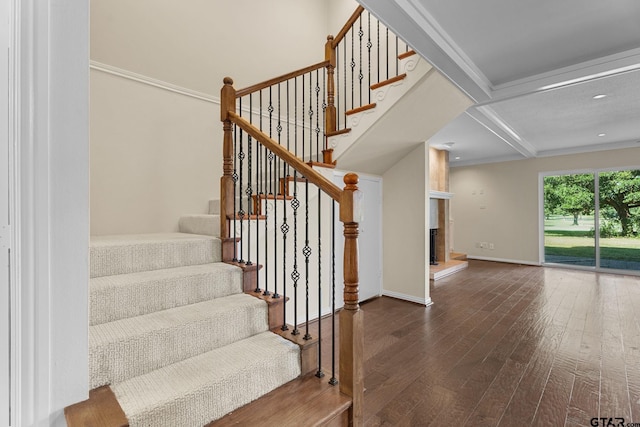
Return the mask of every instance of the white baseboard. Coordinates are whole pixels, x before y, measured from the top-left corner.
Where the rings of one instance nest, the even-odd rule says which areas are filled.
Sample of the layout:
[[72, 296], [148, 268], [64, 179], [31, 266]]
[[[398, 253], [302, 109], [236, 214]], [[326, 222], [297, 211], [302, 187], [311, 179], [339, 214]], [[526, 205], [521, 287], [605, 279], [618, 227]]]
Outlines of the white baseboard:
[[528, 265], [535, 266], [539, 266], [542, 265], [538, 262], [526, 261], [520, 260], [508, 259], [488, 257], [479, 256], [467, 255], [467, 259], [468, 259], [497, 262]]
[[394, 298], [411, 302], [426, 306], [429, 306], [433, 304], [431, 298], [426, 298], [426, 299], [404, 294], [386, 290], [383, 290], [382, 295], [387, 296]]

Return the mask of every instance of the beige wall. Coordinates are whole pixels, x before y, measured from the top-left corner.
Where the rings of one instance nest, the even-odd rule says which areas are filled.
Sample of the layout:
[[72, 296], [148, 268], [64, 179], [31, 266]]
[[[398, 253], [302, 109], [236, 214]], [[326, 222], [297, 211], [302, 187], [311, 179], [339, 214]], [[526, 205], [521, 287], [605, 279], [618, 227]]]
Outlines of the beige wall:
[[423, 143], [384, 173], [383, 179], [383, 294], [423, 303], [430, 303], [429, 293], [428, 238], [427, 232], [429, 217], [427, 190], [428, 186], [428, 145]]
[[222, 131], [218, 118], [220, 106], [93, 70], [91, 76], [91, 234], [137, 233], [167, 231], [176, 231], [179, 215], [191, 213], [206, 213], [208, 200], [217, 197], [222, 167], [217, 140]]
[[[451, 202], [451, 212], [454, 234], [453, 250], [467, 253], [472, 256], [501, 260], [520, 261], [534, 264], [539, 262], [539, 172], [569, 171], [573, 170], [640, 166], [640, 148], [607, 151], [505, 162], [466, 167], [450, 168], [450, 189], [455, 194]], [[475, 247], [477, 242], [494, 243], [494, 250]]]
[[[260, 2], [245, 0], [230, 2], [195, 0], [176, 2], [149, 0], [91, 0], [91, 61], [216, 97], [224, 76], [232, 76], [239, 88], [324, 60], [324, 43], [333, 23], [345, 20], [357, 4], [351, 0], [282, 0], [275, 2]], [[219, 105], [92, 69], [91, 78], [91, 234], [102, 234], [175, 231], [180, 214], [206, 212], [208, 200], [219, 197], [220, 158], [222, 134], [219, 118]]]

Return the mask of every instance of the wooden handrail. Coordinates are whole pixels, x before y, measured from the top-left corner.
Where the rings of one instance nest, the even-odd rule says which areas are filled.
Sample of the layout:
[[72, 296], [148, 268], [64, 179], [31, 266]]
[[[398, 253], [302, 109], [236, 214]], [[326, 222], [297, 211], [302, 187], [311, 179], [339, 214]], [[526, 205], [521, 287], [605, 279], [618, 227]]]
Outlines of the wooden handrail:
[[234, 123], [250, 135], [264, 146], [299, 172], [312, 183], [317, 186], [333, 199], [339, 202], [341, 201], [343, 191], [337, 186], [283, 147], [279, 143], [272, 139], [255, 127], [251, 125], [248, 121], [234, 112], [229, 112], [227, 116], [230, 121]]
[[351, 28], [352, 26], [357, 20], [365, 9], [361, 6], [358, 6], [354, 12], [337, 35], [333, 40], [332, 44], [335, 49], [339, 43], [343, 40], [347, 33]]
[[329, 65], [329, 61], [325, 61], [327, 60], [321, 62], [271, 79], [236, 91], [236, 98], [238, 98], [258, 91], [288, 80], [305, 74], [309, 72], [314, 71], [318, 69], [327, 67]]

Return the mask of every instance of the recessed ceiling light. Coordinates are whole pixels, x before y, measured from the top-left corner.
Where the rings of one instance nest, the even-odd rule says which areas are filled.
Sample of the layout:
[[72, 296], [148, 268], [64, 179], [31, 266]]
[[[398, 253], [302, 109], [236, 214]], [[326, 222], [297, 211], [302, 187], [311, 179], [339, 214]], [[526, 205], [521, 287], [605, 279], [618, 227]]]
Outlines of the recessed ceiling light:
[[593, 95], [593, 99], [597, 99], [596, 100], [605, 98], [606, 97], [608, 96], [605, 94], [598, 94], [594, 96]]
[[455, 160], [459, 160], [462, 158], [460, 156], [456, 156], [455, 159]]
[[603, 137], [607, 135], [605, 133], [601, 133], [597, 135], [599, 136], [597, 137]]

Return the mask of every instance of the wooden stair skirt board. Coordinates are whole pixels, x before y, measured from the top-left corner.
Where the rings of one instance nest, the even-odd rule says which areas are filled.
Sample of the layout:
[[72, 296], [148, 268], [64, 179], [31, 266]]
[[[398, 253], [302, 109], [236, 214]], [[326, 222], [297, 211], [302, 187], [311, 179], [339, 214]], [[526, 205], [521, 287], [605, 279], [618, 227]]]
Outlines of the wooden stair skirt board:
[[115, 427], [128, 427], [129, 423], [124, 413], [113, 392], [109, 386], [103, 386], [90, 391], [88, 400], [80, 402], [65, 408], [65, 415], [68, 425], [74, 427], [100, 427], [104, 426]]
[[312, 426], [335, 427], [348, 425], [348, 416], [351, 405], [351, 398], [339, 392], [339, 385], [333, 386], [329, 385], [327, 376], [318, 379], [314, 373], [309, 373], [282, 386], [254, 401], [211, 423], [206, 427], [218, 427], [243, 425], [248, 426]]
[[464, 260], [449, 260], [449, 261], [441, 263], [437, 265], [430, 265], [429, 272], [430, 270], [430, 280], [438, 280], [445, 277], [467, 268], [468, 266], [468, 261]]

